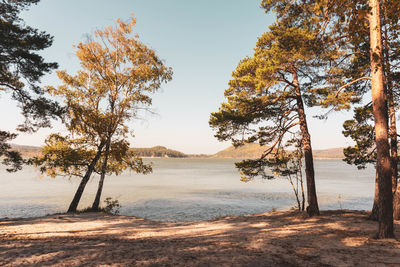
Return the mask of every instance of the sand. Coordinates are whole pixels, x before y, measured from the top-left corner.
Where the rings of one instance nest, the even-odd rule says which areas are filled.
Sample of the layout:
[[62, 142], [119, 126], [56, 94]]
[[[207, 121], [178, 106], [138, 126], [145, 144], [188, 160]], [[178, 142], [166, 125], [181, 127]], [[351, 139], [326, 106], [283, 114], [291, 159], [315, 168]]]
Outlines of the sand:
[[15, 219], [0, 219], [0, 266], [169, 266], [400, 266], [400, 223], [396, 222], [396, 239], [378, 240], [374, 238], [377, 228], [377, 223], [367, 219], [367, 213], [358, 211], [325, 211], [318, 217], [309, 218], [304, 214], [293, 212], [277, 212], [221, 218], [213, 221], [177, 223], [165, 222], [156, 222], [134, 217], [109, 215], [100, 213], [72, 214], [53, 215], [39, 218]]

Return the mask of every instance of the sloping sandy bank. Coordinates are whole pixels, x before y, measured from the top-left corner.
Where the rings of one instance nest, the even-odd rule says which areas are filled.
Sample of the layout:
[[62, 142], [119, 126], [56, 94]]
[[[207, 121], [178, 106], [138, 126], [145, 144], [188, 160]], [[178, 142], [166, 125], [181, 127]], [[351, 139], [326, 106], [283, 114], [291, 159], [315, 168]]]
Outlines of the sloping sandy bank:
[[373, 239], [378, 223], [367, 220], [366, 212], [356, 212], [326, 211], [319, 217], [309, 218], [303, 214], [292, 212], [278, 212], [223, 218], [214, 221], [175, 223], [156, 222], [134, 217], [120, 216], [112, 216], [98, 213], [55, 215], [40, 218], [0, 220], [0, 266], [28, 265], [85, 266], [107, 265], [122, 266], [128, 265], [143, 266], [276, 266], [400, 266], [400, 222], [396, 223], [396, 239], [378, 240]]

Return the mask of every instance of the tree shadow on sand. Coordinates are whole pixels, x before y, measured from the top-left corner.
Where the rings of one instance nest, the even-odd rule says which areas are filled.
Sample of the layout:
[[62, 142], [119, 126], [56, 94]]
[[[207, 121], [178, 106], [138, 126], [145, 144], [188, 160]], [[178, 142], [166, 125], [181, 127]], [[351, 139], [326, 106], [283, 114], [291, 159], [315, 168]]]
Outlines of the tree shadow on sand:
[[[3, 241], [0, 245], [0, 265], [18, 265], [22, 266], [35, 265], [52, 265], [87, 266], [104, 264], [150, 266], [211, 266], [215, 265], [258, 266], [317, 266], [360, 265], [364, 266], [385, 265], [394, 265], [400, 263], [400, 241], [395, 239], [385, 240], [373, 239], [378, 226], [375, 222], [367, 220], [367, 213], [356, 211], [324, 211], [321, 216], [309, 218], [305, 214], [294, 212], [280, 212], [220, 218], [212, 221], [175, 223], [149, 221], [145, 219], [123, 216], [112, 216], [103, 214], [55, 215], [42, 218], [19, 220], [0, 220], [0, 233]], [[396, 236], [400, 237], [400, 231], [397, 229]], [[396, 229], [400, 227], [397, 221]]]

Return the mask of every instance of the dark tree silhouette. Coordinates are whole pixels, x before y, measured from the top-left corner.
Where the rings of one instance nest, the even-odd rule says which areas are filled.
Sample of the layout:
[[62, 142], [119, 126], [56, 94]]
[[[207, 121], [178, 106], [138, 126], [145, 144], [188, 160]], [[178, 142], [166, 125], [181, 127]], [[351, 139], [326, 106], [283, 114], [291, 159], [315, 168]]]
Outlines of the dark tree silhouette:
[[[38, 54], [38, 52], [52, 45], [53, 39], [50, 35], [26, 25], [23, 20], [19, 17], [21, 11], [33, 4], [37, 4], [40, 0], [23, 0], [19, 1], [5, 0], [0, 1], [0, 92], [5, 92], [11, 95], [12, 99], [16, 100], [25, 118], [25, 122], [18, 126], [18, 131], [33, 132], [42, 127], [48, 127], [50, 124], [50, 119], [61, 115], [63, 110], [58, 104], [44, 97], [44, 93], [39, 85], [40, 78], [44, 75], [57, 67], [57, 63], [49, 63], [44, 61], [43, 57]], [[12, 171], [20, 170], [23, 161], [18, 152], [10, 151], [11, 147], [7, 142], [15, 138], [16, 134], [4, 131], [0, 131], [0, 155], [5, 157], [4, 163], [12, 166], [7, 170]]]

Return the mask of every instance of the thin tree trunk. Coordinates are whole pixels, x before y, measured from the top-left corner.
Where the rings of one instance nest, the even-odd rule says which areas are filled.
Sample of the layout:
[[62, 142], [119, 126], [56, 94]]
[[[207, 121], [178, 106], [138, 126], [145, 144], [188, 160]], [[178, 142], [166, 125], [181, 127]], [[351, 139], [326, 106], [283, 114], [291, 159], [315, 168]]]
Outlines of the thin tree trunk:
[[308, 205], [306, 209], [309, 216], [320, 215], [318, 204], [315, 183], [315, 179], [313, 159], [312, 151], [310, 134], [309, 134], [303, 102], [297, 75], [297, 73], [295, 70], [292, 72], [293, 76], [293, 82], [295, 86], [296, 99], [297, 103], [297, 107], [302, 137], [302, 142], [304, 154], [305, 164], [305, 169], [307, 185], [307, 197]]
[[305, 209], [305, 197], [303, 184], [303, 180], [301, 178], [301, 184], [302, 198], [302, 209], [300, 210], [304, 211]]
[[298, 205], [298, 211], [301, 211], [301, 204], [298, 194], [296, 197]]
[[396, 192], [395, 192], [393, 201], [394, 209], [393, 216], [395, 220], [400, 220], [400, 185], [398, 182], [397, 187]]
[[104, 155], [104, 161], [102, 166], [100, 179], [99, 182], [98, 188], [95, 199], [92, 206], [92, 210], [97, 211], [99, 208], [102, 191], [105, 177], [108, 159], [110, 146], [110, 140], [108, 140], [105, 150]]
[[299, 197], [298, 184], [298, 177], [297, 180], [297, 188], [295, 185], [290, 175], [288, 178], [288, 179], [291, 185], [296, 198], [298, 210], [301, 211], [301, 205]]
[[393, 205], [392, 182], [392, 176], [388, 138], [388, 115], [386, 98], [384, 86], [384, 76], [381, 34], [380, 9], [379, 0], [369, 0], [369, 5], [371, 9], [369, 16], [371, 59], [371, 75], [372, 95], [373, 109], [375, 124], [375, 129], [377, 153], [377, 165], [379, 196], [379, 219], [378, 238], [390, 238], [394, 236], [393, 229]]
[[378, 178], [378, 174], [376, 171], [375, 187], [374, 196], [374, 200], [373, 207], [371, 213], [369, 217], [369, 219], [376, 221], [378, 221], [379, 213], [378, 214], [379, 207], [378, 209], [379, 197], [379, 193]]
[[95, 156], [88, 167], [88, 169], [81, 181], [72, 201], [68, 209], [68, 212], [76, 212], [78, 205], [86, 185], [90, 178], [91, 174], [92, 174], [96, 164], [100, 158], [101, 154], [102, 154], [102, 150], [105, 144], [105, 143], [102, 142], [99, 146], [97, 152]]
[[[300, 183], [302, 199], [301, 211], [304, 211], [305, 209], [305, 196], [304, 192], [303, 177], [302, 173], [300, 170], [299, 175]], [[298, 163], [299, 168], [301, 171], [302, 167], [302, 164], [301, 159]]]
[[[114, 134], [116, 129], [118, 125], [118, 123], [114, 124], [115, 109], [115, 105], [116, 99], [112, 98], [114, 97], [109, 96], [110, 110], [111, 118], [112, 118], [109, 130], [107, 132], [107, 138], [105, 152], [104, 161], [102, 166], [100, 178], [98, 188], [95, 199], [92, 205], [92, 210], [98, 210], [99, 208], [102, 191], [103, 188], [106, 171], [108, 161], [109, 153], [111, 142], [112, 135]], [[118, 86], [117, 83], [116, 86]]]

